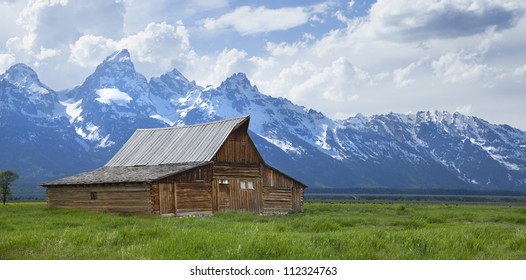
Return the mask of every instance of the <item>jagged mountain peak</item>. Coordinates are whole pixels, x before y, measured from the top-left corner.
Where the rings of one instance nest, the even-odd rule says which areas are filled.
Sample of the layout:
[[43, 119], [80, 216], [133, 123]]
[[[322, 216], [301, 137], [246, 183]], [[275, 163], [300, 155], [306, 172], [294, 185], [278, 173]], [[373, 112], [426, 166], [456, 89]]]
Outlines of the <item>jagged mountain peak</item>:
[[250, 81], [247, 77], [245, 73], [240, 72], [232, 75], [225, 80], [219, 87], [220, 90], [228, 92], [239, 93], [259, 93], [257, 87], [252, 85]]
[[124, 49], [116, 51], [109, 56], [103, 61], [105, 62], [122, 62], [131, 61], [131, 59], [129, 51], [127, 49]]
[[4, 74], [0, 75], [0, 82], [6, 82], [0, 92], [0, 100], [2, 100], [0, 107], [7, 109], [13, 112], [19, 113], [30, 118], [36, 117], [41, 119], [49, 118], [53, 118], [61, 115], [62, 108], [58, 101], [56, 92], [55, 92], [40, 81], [36, 72], [30, 67], [25, 64], [19, 63], [10, 67]]
[[190, 81], [177, 69], [175, 68], [170, 71], [160, 76], [163, 77], [168, 77], [174, 80], [177, 80], [186, 83], [190, 83]]
[[165, 100], [169, 101], [176, 97], [179, 98], [186, 95], [191, 89], [201, 88], [196, 85], [194, 81], [190, 81], [178, 70], [175, 68], [171, 70], [171, 71], [161, 75], [160, 77], [152, 77], [149, 83], [155, 94]]
[[129, 52], [125, 49], [123, 50], [117, 51], [112, 54], [105, 59], [102, 63], [98, 65], [94, 73], [99, 76], [103, 76], [120, 77], [132, 74], [136, 74], [135, 68], [130, 56]]
[[99, 96], [94, 92], [101, 89], [104, 90], [108, 89], [116, 91], [117, 90], [125, 94], [129, 95], [134, 99], [139, 99], [143, 94], [147, 95], [149, 91], [146, 78], [142, 75], [136, 72], [134, 65], [127, 50], [123, 49], [115, 52], [106, 58], [102, 63], [97, 66], [95, 71], [91, 75], [87, 77], [83, 84], [71, 91], [68, 97], [77, 100], [86, 98], [88, 94], [92, 98], [98, 98]]
[[[20, 87], [30, 87], [37, 84], [38, 87], [42, 87], [42, 83], [40, 81], [36, 72], [32, 68], [25, 64], [21, 63], [17, 63], [12, 66], [1, 76], [5, 79], [11, 83]], [[46, 94], [49, 90], [45, 89], [40, 91], [43, 93], [46, 92]]]

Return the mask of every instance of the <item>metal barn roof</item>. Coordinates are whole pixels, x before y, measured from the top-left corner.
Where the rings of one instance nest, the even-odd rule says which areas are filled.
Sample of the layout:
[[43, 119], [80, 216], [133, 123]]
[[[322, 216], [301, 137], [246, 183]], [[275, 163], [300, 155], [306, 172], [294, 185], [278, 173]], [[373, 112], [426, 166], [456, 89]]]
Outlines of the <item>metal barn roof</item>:
[[249, 116], [242, 117], [195, 125], [168, 128], [154, 129], [138, 129], [110, 161], [104, 166], [145, 166], [180, 163], [195, 162], [203, 162], [210, 161], [219, 149], [231, 132], [249, 120]]
[[62, 185], [93, 184], [121, 183], [142, 182], [149, 182], [157, 180], [183, 172], [197, 167], [206, 165], [212, 162], [201, 162], [199, 163], [184, 163], [149, 166], [106, 166], [98, 169], [83, 173], [60, 179], [44, 184], [44, 186]]

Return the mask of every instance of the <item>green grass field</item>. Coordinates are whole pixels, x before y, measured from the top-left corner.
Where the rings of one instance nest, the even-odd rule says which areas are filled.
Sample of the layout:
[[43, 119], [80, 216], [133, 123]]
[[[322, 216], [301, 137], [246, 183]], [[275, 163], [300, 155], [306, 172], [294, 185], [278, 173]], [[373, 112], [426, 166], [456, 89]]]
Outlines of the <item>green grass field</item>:
[[48, 208], [44, 203], [19, 203], [0, 207], [0, 259], [331, 259], [526, 259], [526, 207], [460, 205], [456, 206], [434, 205], [344, 204], [306, 203], [305, 213], [276, 216], [259, 216], [251, 213], [225, 212], [207, 217], [190, 217], [180, 218], [151, 216], [133, 216]]

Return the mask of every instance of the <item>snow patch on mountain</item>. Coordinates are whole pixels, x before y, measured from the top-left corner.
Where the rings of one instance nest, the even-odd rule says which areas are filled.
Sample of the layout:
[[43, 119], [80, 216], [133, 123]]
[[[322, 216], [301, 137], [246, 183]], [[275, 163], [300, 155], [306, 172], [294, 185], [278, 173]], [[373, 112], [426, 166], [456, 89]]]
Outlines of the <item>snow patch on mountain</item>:
[[96, 90], [96, 94], [100, 97], [95, 99], [97, 101], [101, 103], [108, 104], [108, 105], [112, 103], [123, 106], [129, 103], [132, 99], [127, 93], [123, 92], [116, 88], [104, 88]]
[[260, 135], [262, 138], [275, 145], [285, 152], [288, 153], [293, 153], [297, 155], [302, 155], [304, 151], [305, 150], [300, 148], [302, 147], [298, 147], [289, 141], [285, 140], [280, 140], [273, 138], [271, 138]]
[[163, 121], [165, 123], [170, 126], [174, 126], [176, 122], [171, 121], [171, 120], [166, 117], [164, 117], [158, 114], [157, 114], [149, 116], [151, 117], [151, 118]]
[[47, 89], [41, 86], [34, 83], [29, 87], [29, 90], [35, 93], [42, 94], [48, 94], [50, 91]]
[[131, 61], [130, 55], [128, 50], [124, 49], [123, 50], [117, 51], [112, 54], [105, 59], [107, 61], [113, 61], [122, 62]]
[[63, 101], [59, 101], [61, 105], [65, 106], [65, 112], [69, 118], [71, 124], [74, 120], [76, 120], [81, 115], [82, 111], [82, 106], [81, 108], [82, 100], [81, 98], [80, 100], [76, 101], [77, 102], [70, 100]]

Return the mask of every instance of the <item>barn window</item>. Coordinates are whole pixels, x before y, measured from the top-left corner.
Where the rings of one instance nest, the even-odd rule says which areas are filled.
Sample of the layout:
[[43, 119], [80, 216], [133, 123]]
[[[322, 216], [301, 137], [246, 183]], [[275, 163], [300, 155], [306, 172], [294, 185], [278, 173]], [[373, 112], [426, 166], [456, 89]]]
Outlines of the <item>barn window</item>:
[[196, 171], [196, 180], [204, 180], [204, 175], [203, 168], [198, 168]]
[[90, 192], [90, 199], [93, 200], [97, 200], [97, 192]]
[[247, 190], [252, 190], [254, 189], [254, 185], [253, 181], [240, 181], [240, 189], [246, 190], [249, 189]]

